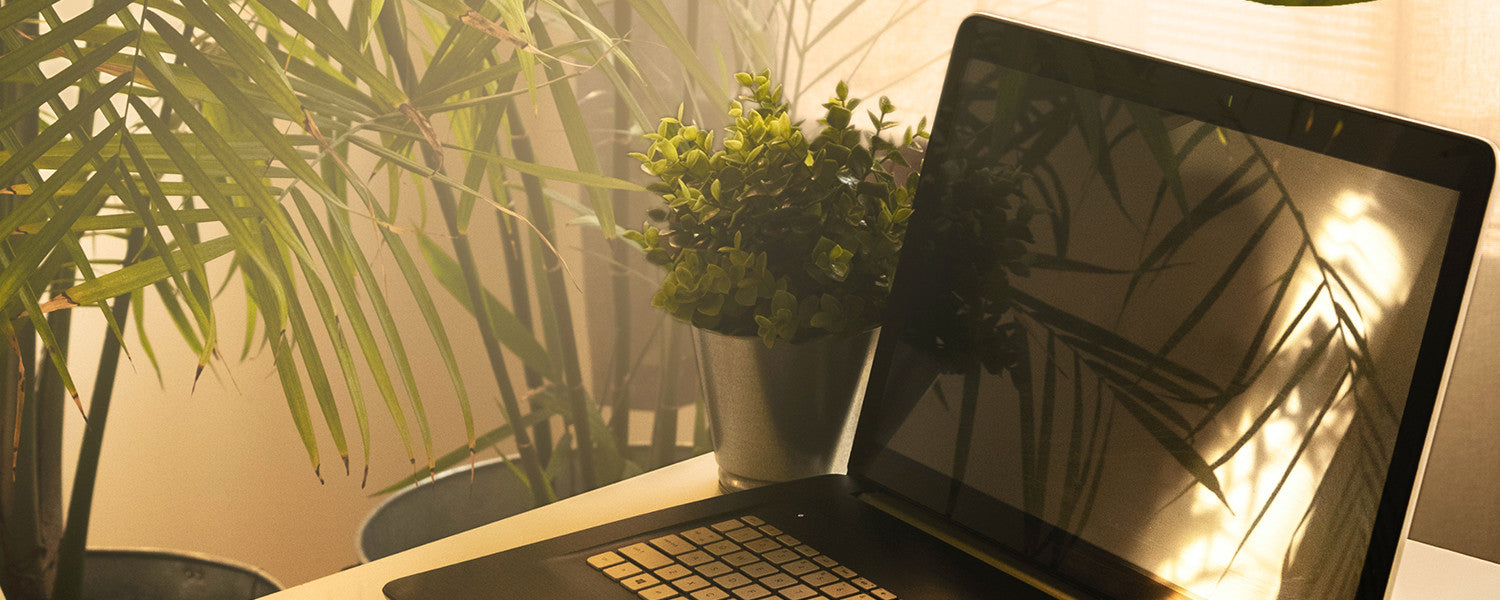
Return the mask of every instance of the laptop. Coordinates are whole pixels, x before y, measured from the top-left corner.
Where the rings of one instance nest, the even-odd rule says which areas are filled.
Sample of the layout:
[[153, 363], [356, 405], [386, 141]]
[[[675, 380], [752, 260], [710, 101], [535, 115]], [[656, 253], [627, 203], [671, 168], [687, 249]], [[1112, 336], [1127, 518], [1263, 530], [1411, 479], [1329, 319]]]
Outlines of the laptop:
[[885, 324], [879, 340], [846, 474], [810, 478], [696, 502], [395, 580], [383, 589], [390, 599], [907, 600], [1014, 598], [1370, 599], [1385, 596], [1434, 406], [1442, 391], [1494, 175], [1495, 153], [1483, 140], [997, 18], [976, 14], [958, 31]]

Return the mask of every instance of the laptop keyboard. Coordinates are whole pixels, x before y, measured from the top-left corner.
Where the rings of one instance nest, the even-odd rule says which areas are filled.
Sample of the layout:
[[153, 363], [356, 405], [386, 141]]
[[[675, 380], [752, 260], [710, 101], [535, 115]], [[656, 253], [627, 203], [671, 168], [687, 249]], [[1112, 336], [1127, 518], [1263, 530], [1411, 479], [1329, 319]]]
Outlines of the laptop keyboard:
[[588, 563], [645, 600], [897, 600], [897, 596], [770, 524], [754, 516], [743, 516], [603, 552], [588, 558]]

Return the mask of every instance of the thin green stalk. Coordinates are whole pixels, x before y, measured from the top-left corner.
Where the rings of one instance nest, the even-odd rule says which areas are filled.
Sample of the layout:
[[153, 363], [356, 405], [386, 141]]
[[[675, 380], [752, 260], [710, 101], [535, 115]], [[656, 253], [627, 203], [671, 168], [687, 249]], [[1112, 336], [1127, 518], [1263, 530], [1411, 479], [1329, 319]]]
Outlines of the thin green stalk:
[[[38, 539], [35, 469], [34, 435], [28, 435], [28, 424], [35, 422], [26, 415], [35, 413], [36, 398], [19, 407], [24, 400], [27, 373], [35, 373], [35, 334], [30, 324], [23, 320], [14, 325], [3, 323], [10, 340], [0, 344], [6, 359], [0, 366], [5, 372], [0, 374], [1, 422], [5, 425], [0, 441], [5, 450], [0, 457], [0, 517], [6, 525], [0, 531], [0, 585], [14, 598], [31, 596], [40, 597], [47, 587], [42, 578], [41, 566], [49, 551]], [[40, 126], [39, 114], [33, 113], [20, 118], [11, 131], [24, 143], [28, 143], [38, 135]], [[0, 96], [6, 103], [25, 94], [29, 85], [0, 83]], [[9, 215], [15, 202], [15, 196], [0, 196], [0, 211]], [[36, 22], [25, 22], [15, 28], [31, 37], [38, 34]], [[13, 50], [0, 38], [0, 54]], [[0, 180], [0, 186], [17, 182]], [[14, 435], [20, 443], [13, 446]]]
[[[630, 398], [627, 376], [631, 355], [630, 341], [633, 335], [632, 298], [628, 274], [624, 266], [631, 252], [624, 239], [616, 238], [608, 241], [613, 264], [611, 279], [613, 295], [614, 333], [608, 388], [612, 412], [610, 426], [618, 447], [625, 453], [628, 445]], [[624, 132], [629, 130], [631, 118], [625, 98], [625, 89], [616, 92], [613, 110], [613, 128], [616, 133], [611, 171], [613, 176], [625, 180], [632, 173], [634, 160], [627, 157], [630, 141]], [[630, 31], [632, 24], [632, 11], [629, 3], [617, 1], [614, 6], [614, 25], [618, 31]], [[630, 197], [626, 190], [613, 190], [611, 200], [614, 210], [629, 214], [628, 205]], [[689, 35], [696, 35], [696, 28], [689, 27]]]
[[[524, 233], [514, 220], [501, 213], [496, 213], [502, 245], [502, 259], [505, 266], [506, 278], [511, 298], [513, 311], [520, 323], [535, 336], [536, 330], [533, 324], [530, 292], [527, 286], [527, 272], [524, 259], [522, 237]], [[497, 200], [513, 207], [509, 199], [509, 190], [504, 184], [504, 171], [497, 166], [489, 165], [491, 186]], [[543, 375], [527, 365], [524, 369], [525, 384], [529, 390], [536, 390], [544, 384]], [[532, 436], [538, 440], [552, 440], [551, 422], [542, 419], [532, 426]], [[552, 446], [545, 443], [538, 446], [539, 461], [545, 465], [551, 461]], [[541, 399], [533, 397], [528, 408], [534, 413], [543, 408]], [[504, 107], [496, 109], [497, 121], [503, 122], [507, 118]], [[500, 123], [497, 123], [493, 138], [498, 139]]]
[[[491, 325], [483, 289], [467, 234], [458, 229], [457, 200], [448, 186], [434, 180], [433, 187], [454, 245], [455, 251], [467, 285], [474, 316], [500, 393], [508, 422], [521, 424], [522, 415], [498, 339]], [[391, 3], [384, 6], [378, 17], [379, 24], [403, 85], [412, 89], [417, 83], [415, 71], [410, 55], [406, 51], [402, 29], [397, 21], [396, 5]], [[517, 447], [535, 501], [539, 506], [548, 502], [547, 488], [533, 442], [524, 427], [514, 427], [514, 434]], [[423, 144], [423, 159], [433, 169], [441, 169], [441, 155], [437, 149]]]
[[[554, 253], [542, 253], [541, 260], [546, 281], [546, 290], [553, 302], [539, 302], [545, 321], [551, 320], [556, 328], [555, 336], [558, 344], [554, 349], [560, 356], [562, 383], [569, 403], [575, 435], [579, 449], [579, 473], [584, 487], [574, 489], [593, 489], [598, 484], [594, 466], [590, 417], [583, 389], [576, 341], [567, 291], [567, 285], [560, 263], [560, 258]], [[522, 173], [523, 186], [528, 201], [529, 217], [542, 235], [552, 237], [555, 231], [550, 208], [542, 191], [540, 180]], [[535, 156], [521, 120], [513, 117], [510, 121], [514, 155], [517, 159], [526, 162], [536, 162]], [[510, 103], [511, 116], [516, 114], [515, 105]]]
[[[93, 497], [104, 434], [121, 352], [123, 346], [118, 336], [106, 334], [103, 341], [94, 388], [91, 396], [89, 419], [80, 448], [77, 468], [68, 511], [67, 527], [64, 531], [59, 552], [58, 576], [53, 600], [73, 600], [81, 598], [85, 551]], [[135, 262], [144, 241], [144, 232], [139, 228], [130, 232], [123, 267]], [[123, 322], [127, 319], [130, 305], [135, 292], [128, 292], [114, 299], [111, 311], [116, 321]]]
[[677, 379], [676, 375], [679, 364], [679, 356], [677, 340], [680, 328], [670, 322], [663, 332], [661, 346], [662, 378], [658, 386], [658, 395], [652, 432], [652, 461], [654, 465], [666, 465], [673, 462], [676, 448], [678, 395], [676, 388]]

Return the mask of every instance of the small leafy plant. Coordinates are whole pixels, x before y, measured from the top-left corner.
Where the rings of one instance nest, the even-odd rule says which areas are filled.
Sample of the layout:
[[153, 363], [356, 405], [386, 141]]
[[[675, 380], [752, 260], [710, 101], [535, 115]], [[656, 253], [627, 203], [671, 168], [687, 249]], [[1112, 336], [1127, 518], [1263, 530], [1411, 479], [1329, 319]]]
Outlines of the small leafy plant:
[[[886, 119], [896, 108], [882, 96], [877, 111], [866, 110], [873, 131], [863, 132], [852, 123], [861, 101], [848, 95], [847, 85], [841, 81], [825, 107], [821, 131], [810, 140], [789, 114], [781, 85], [773, 85], [768, 71], [757, 75], [738, 73], [737, 80], [749, 93], [729, 105], [730, 124], [721, 149], [714, 148], [714, 133], [669, 117], [662, 120], [657, 131], [644, 136], [651, 144], [644, 153], [631, 153], [657, 181], [647, 187], [663, 197], [667, 206], [649, 211], [653, 222], [624, 235], [639, 244], [651, 262], [665, 266], [668, 273], [652, 304], [695, 326], [731, 335], [758, 335], [769, 348], [779, 340], [795, 343], [822, 335], [854, 333], [876, 325], [882, 312], [911, 209], [918, 176], [907, 158], [919, 149], [918, 139], [927, 137], [926, 119], [904, 133], [899, 144], [882, 137], [882, 133], [899, 125]], [[898, 181], [899, 171], [910, 172]]]

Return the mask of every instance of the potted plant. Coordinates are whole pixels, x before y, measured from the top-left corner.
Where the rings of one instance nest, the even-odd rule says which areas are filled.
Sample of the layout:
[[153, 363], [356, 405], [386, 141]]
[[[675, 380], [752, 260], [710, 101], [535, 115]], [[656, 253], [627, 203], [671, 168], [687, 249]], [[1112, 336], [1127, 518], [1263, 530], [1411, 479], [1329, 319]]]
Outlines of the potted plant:
[[[734, 489], [826, 472], [839, 460], [839, 441], [851, 426], [906, 225], [917, 177], [906, 157], [926, 135], [925, 120], [893, 142], [881, 134], [898, 126], [888, 118], [895, 108], [885, 97], [870, 111], [840, 82], [812, 136], [791, 118], [782, 87], [764, 72], [735, 76], [747, 93], [728, 107], [730, 122], [718, 147], [714, 133], [669, 116], [649, 135], [646, 151], [632, 154], [656, 180], [647, 187], [662, 196], [666, 204], [648, 213], [655, 223], [624, 234], [668, 272], [651, 303], [695, 327], [694, 342], [724, 487]], [[858, 114], [867, 115], [871, 129], [866, 133], [856, 123]]]
[[[371, 430], [393, 425], [401, 445], [385, 454], [412, 462], [411, 484], [441, 469], [471, 465], [477, 452], [514, 441], [525, 507], [550, 501], [557, 487], [585, 490], [657, 465], [673, 454], [680, 395], [670, 392], [677, 358], [669, 327], [627, 329], [639, 315], [617, 310], [609, 326], [577, 327], [568, 302], [607, 296], [623, 307], [631, 291], [612, 209], [644, 189], [625, 180], [632, 167], [622, 145], [612, 165], [590, 133], [652, 126], [643, 115], [664, 113], [666, 101], [725, 105], [729, 82], [711, 74], [700, 59], [699, 33], [726, 24], [736, 43], [782, 31], [787, 44], [744, 44], [803, 56], [838, 20], [804, 40], [766, 23], [748, 2], [727, 3], [719, 17], [693, 3], [672, 12], [659, 0], [613, 4], [613, 15], [592, 0], [568, 5], [423, 0], [409, 3], [356, 3], [352, 8], [274, 0], [235, 5], [199, 0], [105, 0], [72, 12], [48, 2], [0, 2], [0, 245], [6, 254], [0, 308], [0, 439], [20, 441], [0, 458], [0, 586], [11, 599], [79, 597], [91, 503], [118, 359], [124, 347], [166, 376], [211, 370], [233, 361], [217, 294], [240, 283], [252, 322], [244, 352], [259, 344], [272, 359], [312, 471], [321, 481], [331, 461], [358, 476], [372, 456]], [[583, 237], [616, 259], [571, 266], [606, 274], [583, 295], [551, 246], [569, 213], [581, 214], [603, 233]], [[198, 358], [197, 365], [155, 365], [146, 333], [174, 329], [140, 310], [158, 296]], [[71, 499], [62, 498], [63, 411], [82, 410], [88, 416]], [[72, 384], [69, 341], [87, 336], [104, 340], [93, 391]], [[460, 413], [471, 424], [462, 443], [445, 454], [428, 429], [428, 409]], [[655, 409], [650, 460], [631, 460], [622, 450], [631, 436], [631, 407]], [[492, 380], [507, 420], [499, 425], [470, 417], [469, 399]], [[579, 89], [585, 79], [617, 98], [612, 122], [595, 123]], [[430, 345], [443, 363], [434, 393], [407, 355], [410, 343]], [[571, 156], [571, 169], [552, 165], [532, 147], [543, 127], [562, 130], [557, 148]], [[670, 60], [643, 65], [622, 32], [669, 48]], [[476, 258], [470, 239], [487, 233], [501, 250], [491, 264]], [[489, 368], [464, 374], [455, 359], [478, 350], [481, 337]], [[392, 299], [409, 295], [421, 313], [408, 325], [390, 310]], [[109, 328], [68, 328], [79, 311], [105, 315]], [[592, 388], [582, 364], [609, 365]], [[423, 187], [415, 201], [398, 186], [405, 180]], [[443, 314], [444, 293], [463, 309]], [[126, 238], [125, 248], [89, 241]], [[506, 276], [497, 284], [485, 270], [502, 268]], [[141, 344], [126, 333], [133, 319]]]

